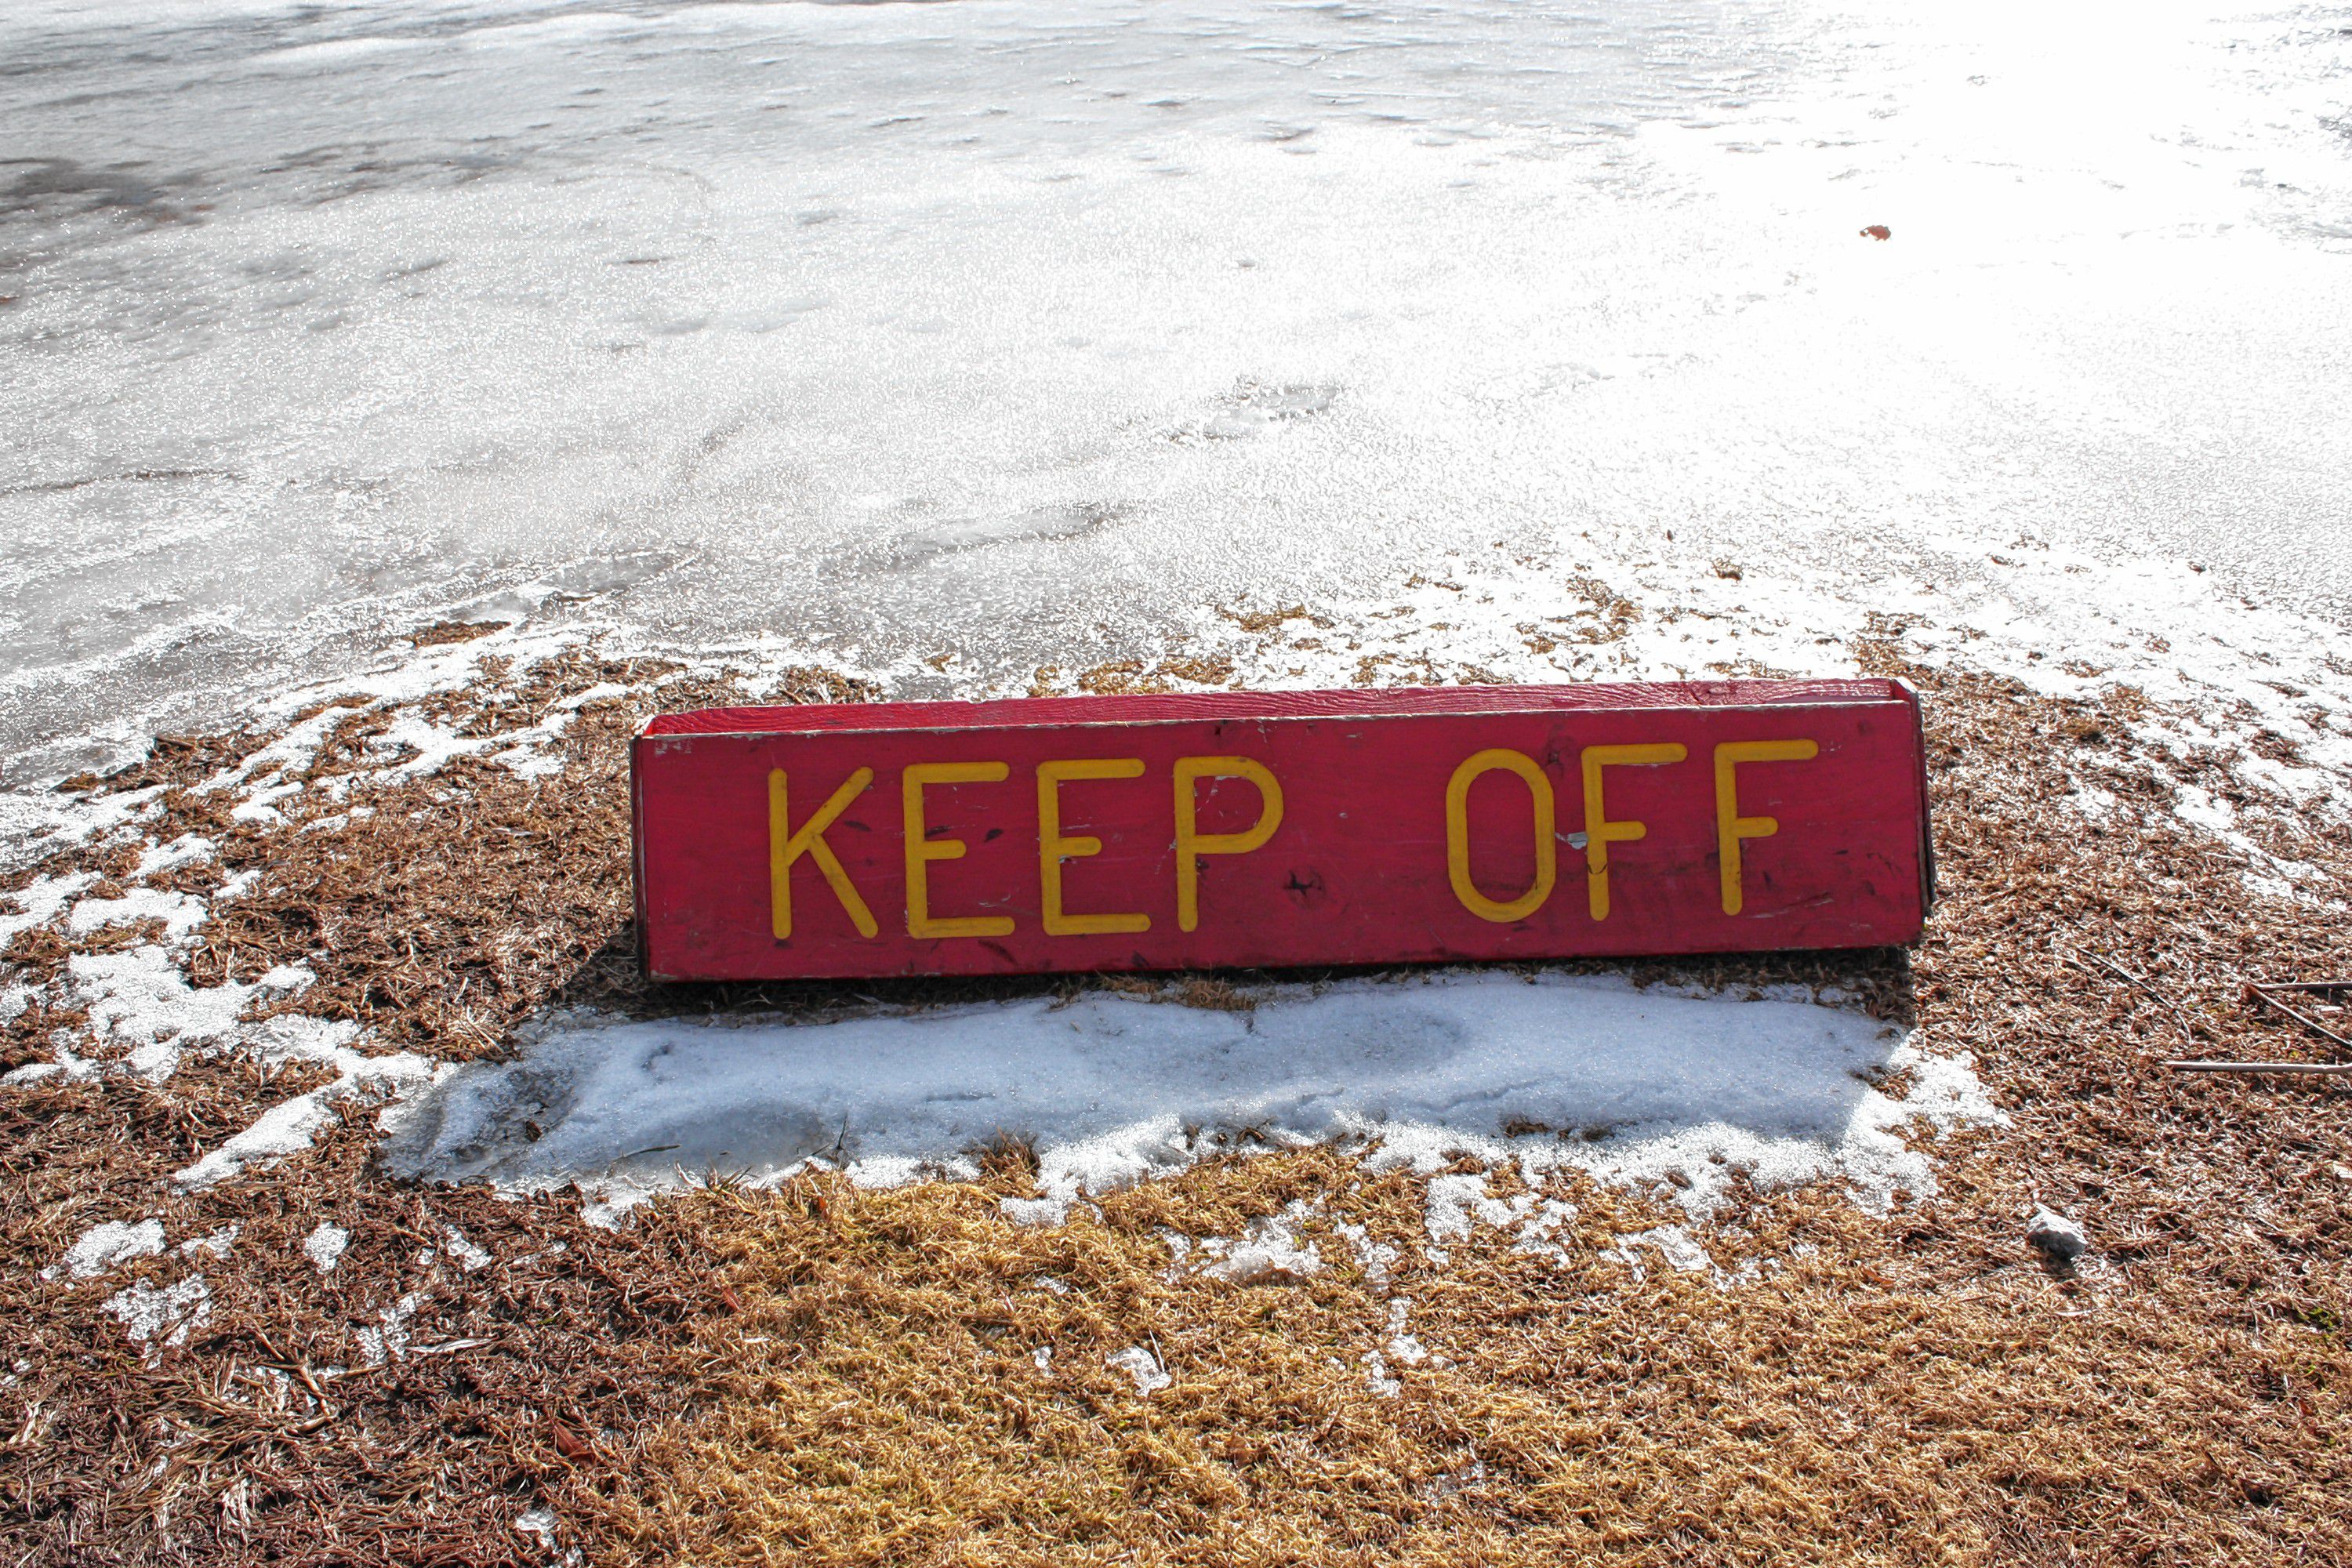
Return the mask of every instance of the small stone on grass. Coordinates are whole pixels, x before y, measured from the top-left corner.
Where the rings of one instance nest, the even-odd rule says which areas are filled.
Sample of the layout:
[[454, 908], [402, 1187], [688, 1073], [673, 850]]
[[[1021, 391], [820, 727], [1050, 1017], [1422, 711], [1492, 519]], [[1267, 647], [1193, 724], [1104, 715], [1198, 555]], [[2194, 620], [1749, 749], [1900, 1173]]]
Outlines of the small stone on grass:
[[2088, 1249], [2086, 1234], [2075, 1221], [2045, 1207], [2037, 1207], [2027, 1229], [2027, 1241], [2053, 1259], [2063, 1262], [2072, 1260]]

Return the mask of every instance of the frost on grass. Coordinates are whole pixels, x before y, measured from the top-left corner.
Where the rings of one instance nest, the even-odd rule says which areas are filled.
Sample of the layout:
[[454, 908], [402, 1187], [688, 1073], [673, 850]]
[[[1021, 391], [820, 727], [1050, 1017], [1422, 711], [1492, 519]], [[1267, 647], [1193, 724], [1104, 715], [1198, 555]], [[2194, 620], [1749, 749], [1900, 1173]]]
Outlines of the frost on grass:
[[1171, 1385], [1173, 1380], [1152, 1352], [1142, 1346], [1130, 1346], [1107, 1358], [1107, 1364], [1110, 1369], [1126, 1372], [1132, 1377], [1138, 1394], [1147, 1396]]
[[331, 1274], [339, 1264], [350, 1240], [350, 1233], [346, 1228], [331, 1222], [320, 1222], [304, 1241], [304, 1253], [320, 1275]]
[[1308, 1205], [1296, 1200], [1282, 1214], [1255, 1220], [1241, 1237], [1234, 1239], [1213, 1237], [1202, 1241], [1200, 1250], [1209, 1259], [1200, 1268], [1202, 1274], [1240, 1285], [1294, 1283], [1320, 1272], [1325, 1266], [1320, 1253], [1310, 1244], [1303, 1244], [1294, 1227], [1308, 1214]]
[[211, 1293], [205, 1278], [201, 1275], [191, 1275], [162, 1289], [141, 1279], [108, 1300], [105, 1306], [122, 1324], [131, 1341], [151, 1346], [174, 1347], [185, 1343], [192, 1331], [208, 1323], [211, 1316]]
[[150, 1219], [137, 1222], [104, 1222], [91, 1227], [67, 1251], [60, 1264], [70, 1277], [77, 1280], [95, 1278], [124, 1262], [162, 1252], [164, 1243], [164, 1227], [159, 1219]]
[[[578, 1181], [616, 1205], [715, 1173], [766, 1183], [818, 1162], [867, 1180], [900, 1181], [910, 1169], [948, 1169], [975, 1148], [1012, 1136], [1036, 1149], [1042, 1197], [1016, 1202], [1054, 1219], [1084, 1197], [1225, 1151], [1333, 1141], [1363, 1149], [1371, 1165], [1435, 1171], [1463, 1152], [1537, 1172], [1572, 1166], [1633, 1185], [1675, 1179], [1693, 1215], [1713, 1213], [1741, 1177], [1761, 1188], [1833, 1178], [1874, 1207], [1935, 1188], [1930, 1163], [1906, 1138], [1914, 1124], [1942, 1130], [1998, 1119], [1965, 1060], [1928, 1056], [1899, 1030], [1849, 1009], [1783, 994], [1746, 1001], [1607, 978], [1447, 973], [1400, 980], [1276, 987], [1246, 1016], [1094, 994], [1060, 1007], [1042, 999], [809, 1024], [557, 1017], [537, 1030], [516, 1060], [462, 1067], [385, 1113], [387, 1166], [398, 1174], [545, 1191]], [[1472, 1218], [1524, 1225], [1535, 1241], [1559, 1219], [1529, 1198], [1503, 1203], [1441, 1177], [1432, 1202], [1432, 1238], [1464, 1232]], [[1292, 1268], [1296, 1246], [1272, 1223], [1232, 1243], [1222, 1261], [1238, 1271]], [[1911, 1088], [1898, 1099], [1874, 1086], [1899, 1068]]]

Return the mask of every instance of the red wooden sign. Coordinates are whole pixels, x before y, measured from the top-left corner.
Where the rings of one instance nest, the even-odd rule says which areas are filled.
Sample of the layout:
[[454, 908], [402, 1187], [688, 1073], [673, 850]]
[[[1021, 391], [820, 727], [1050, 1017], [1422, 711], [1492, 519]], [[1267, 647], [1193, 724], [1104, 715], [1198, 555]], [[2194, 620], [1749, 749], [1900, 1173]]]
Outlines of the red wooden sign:
[[1932, 894], [1919, 709], [1910, 688], [1888, 679], [1235, 693], [708, 710], [656, 718], [634, 742], [636, 892], [644, 961], [656, 977], [708, 980], [1368, 963], [1877, 945], [1916, 939]]

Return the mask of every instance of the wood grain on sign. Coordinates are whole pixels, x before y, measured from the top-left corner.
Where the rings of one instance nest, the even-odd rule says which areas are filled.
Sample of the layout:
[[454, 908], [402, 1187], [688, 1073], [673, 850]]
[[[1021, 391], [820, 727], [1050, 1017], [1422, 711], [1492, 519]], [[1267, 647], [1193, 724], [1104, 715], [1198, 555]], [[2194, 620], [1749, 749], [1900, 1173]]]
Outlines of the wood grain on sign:
[[1858, 679], [1206, 694], [705, 710], [654, 719], [633, 744], [635, 874], [643, 958], [656, 977], [707, 980], [1339, 964], [1864, 946], [1914, 941], [1933, 895], [1917, 699], [1899, 681]]

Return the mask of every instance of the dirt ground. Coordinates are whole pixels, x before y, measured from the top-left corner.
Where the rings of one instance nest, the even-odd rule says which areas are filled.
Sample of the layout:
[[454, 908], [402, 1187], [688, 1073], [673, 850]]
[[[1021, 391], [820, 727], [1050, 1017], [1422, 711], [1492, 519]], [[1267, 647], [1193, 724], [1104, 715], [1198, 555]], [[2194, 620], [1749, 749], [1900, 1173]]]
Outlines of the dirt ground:
[[[171, 1175], [322, 1075], [199, 1053], [159, 1084], [118, 1073], [0, 1091], [0, 1528], [10, 1564], [652, 1562], [877, 1564], [1037, 1563], [2263, 1563], [2352, 1561], [2352, 1354], [2345, 1342], [2352, 1159], [2346, 1078], [2185, 1074], [2178, 1057], [2326, 1059], [2328, 1042], [2242, 994], [2243, 982], [2341, 975], [2352, 841], [2281, 812], [2259, 831], [2313, 871], [2299, 898], [2250, 892], [2238, 851], [2159, 809], [2181, 781], [2245, 794], [2224, 757], [2163, 754], [2134, 742], [2135, 693], [2075, 703], [1907, 665], [1893, 637], [1860, 648], [1866, 666], [1912, 677], [1925, 694], [1943, 900], [1918, 950], [1643, 967], [1654, 977], [1837, 982], [1974, 1057], [2009, 1122], [1940, 1142], [1937, 1188], [1871, 1215], [1836, 1188], [1750, 1194], [1697, 1234], [1707, 1266], [1685, 1270], [1622, 1237], [1683, 1217], [1672, 1196], [1553, 1175], [1541, 1195], [1575, 1207], [1540, 1253], [1476, 1227], [1437, 1264], [1422, 1250], [1429, 1178], [1326, 1149], [1230, 1158], [1109, 1195], [1059, 1225], [1015, 1226], [997, 1200], [1036, 1192], [1024, 1150], [991, 1150], [980, 1181], [861, 1192], [829, 1175], [658, 1199], [614, 1229], [587, 1224], [577, 1193], [520, 1200], [394, 1182], [371, 1167], [376, 1104], [345, 1098], [324, 1136], [261, 1178], [181, 1192]], [[402, 782], [358, 767], [387, 716], [358, 704], [274, 821], [245, 820], [195, 785], [268, 737], [176, 740], [127, 775], [75, 783], [94, 797], [162, 786], [163, 826], [214, 838], [221, 871], [261, 874], [199, 928], [184, 965], [198, 984], [247, 983], [298, 960], [318, 975], [298, 1001], [254, 1005], [362, 1025], [367, 1052], [480, 1058], [544, 1007], [845, 1010], [866, 1005], [828, 987], [647, 988], [634, 972], [625, 868], [625, 740], [645, 713], [726, 696], [677, 668], [582, 653], [438, 699], [437, 719], [488, 736], [528, 726], [561, 697], [606, 689], [562, 736], [560, 770], [531, 777], [471, 758]], [[1178, 1259], [1167, 1236], [1232, 1236], [1283, 1212], [1342, 1264], [1224, 1279]], [[224, 1257], [171, 1248], [83, 1281], [55, 1267], [91, 1224], [133, 1212], [193, 1238], [238, 1228]], [[23, 932], [5, 963], [34, 984], [153, 931]], [[42, 1000], [5, 1022], [0, 1070], [47, 1058], [52, 1034], [84, 1021]], [[2081, 1219], [2092, 1249], [2072, 1267], [2046, 1262], [2023, 1238], [2037, 1202]], [[41, 869], [169, 888], [121, 848], [69, 851]], [[1076, 988], [1063, 981], [895, 987], [887, 1004]], [[139, 1345], [110, 1305], [128, 1290], [163, 1299], [173, 1328]], [[872, 695], [840, 678], [803, 670], [770, 696], [808, 701]], [[1239, 976], [1170, 983], [1171, 1000], [1233, 1005]], [[331, 1273], [305, 1255], [322, 1220], [350, 1234]], [[1480, 1173], [1498, 1199], [1519, 1192], [1507, 1167]], [[1133, 1349], [1170, 1381], [1143, 1392]]]

